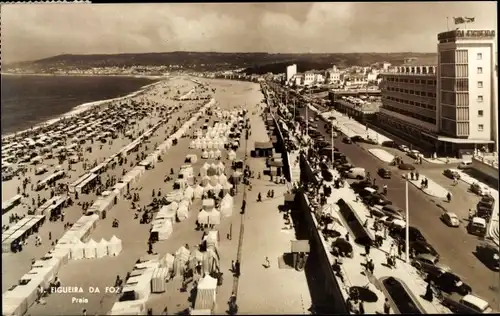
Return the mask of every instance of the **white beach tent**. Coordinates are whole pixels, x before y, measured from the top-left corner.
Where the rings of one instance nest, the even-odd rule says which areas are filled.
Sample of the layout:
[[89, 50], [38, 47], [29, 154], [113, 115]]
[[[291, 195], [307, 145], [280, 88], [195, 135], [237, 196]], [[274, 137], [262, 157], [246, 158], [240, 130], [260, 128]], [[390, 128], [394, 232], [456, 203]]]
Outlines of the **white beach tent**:
[[199, 224], [202, 225], [207, 225], [209, 222], [209, 213], [207, 211], [203, 210], [201, 210], [198, 215], [197, 219]]
[[210, 181], [210, 177], [206, 175], [202, 177], [201, 182], [202, 186], [204, 186], [208, 185]]
[[199, 185], [197, 185], [194, 189], [194, 198], [197, 199], [201, 199], [204, 191], [203, 187]]
[[179, 204], [179, 208], [184, 207], [188, 209], [188, 212], [190, 208], [192, 203], [191, 200], [187, 199], [183, 199]]
[[97, 258], [101, 258], [108, 255], [108, 246], [109, 242], [104, 239], [100, 239], [102, 240], [98, 243], [97, 242], [96, 253]]
[[217, 287], [217, 279], [213, 278], [208, 274], [200, 280], [196, 289], [196, 295], [195, 310], [212, 310], [215, 304]]
[[235, 160], [236, 158], [236, 152], [234, 150], [230, 150], [228, 153], [228, 157], [227, 159], [231, 161]]
[[77, 239], [77, 242], [74, 244], [72, 244], [70, 252], [71, 256], [71, 259], [76, 260], [80, 260], [85, 258], [84, 252], [85, 246], [85, 245], [82, 241]]
[[217, 173], [217, 165], [215, 163], [211, 163], [210, 166], [210, 167], [207, 172], [208, 177], [209, 176], [216, 175]]
[[196, 147], [196, 140], [194, 140], [190, 142], [189, 149], [195, 149]]
[[223, 186], [219, 183], [218, 183], [214, 186], [213, 190], [214, 194], [218, 196], [221, 191], [223, 190]]
[[188, 208], [184, 206], [185, 207], [180, 207], [178, 208], [176, 214], [177, 212], [177, 219], [182, 222], [183, 221], [188, 218], [189, 214]]
[[210, 167], [210, 165], [209, 164], [205, 162], [201, 168], [200, 169], [200, 175], [202, 176], [206, 176], [207, 174], [207, 172]]
[[214, 152], [215, 158], [216, 159], [218, 159], [222, 157], [222, 151], [221, 153], [220, 149], [218, 149]]
[[225, 194], [229, 194], [231, 190], [233, 187], [233, 185], [231, 183], [227, 182], [221, 186], [223, 186], [223, 191]]
[[217, 170], [217, 174], [219, 175], [223, 174], [225, 170], [225, 166], [223, 162], [219, 161], [219, 162], [216, 166]]
[[220, 207], [220, 211], [222, 216], [225, 217], [229, 217], [232, 215], [234, 203], [233, 200], [233, 196], [232, 198], [229, 194], [225, 194], [227, 195], [222, 199]]
[[219, 178], [218, 182], [223, 185], [226, 183], [227, 183], [228, 180], [226, 175], [225, 174], [221, 174], [219, 177]]
[[171, 221], [165, 219], [160, 221], [157, 229], [158, 237], [159, 240], [165, 240], [169, 238], [173, 232], [173, 226]]
[[190, 186], [189, 186], [185, 189], [184, 194], [184, 198], [186, 198], [192, 200], [194, 196], [194, 189]]
[[111, 256], [115, 256], [119, 255], [122, 250], [122, 241], [114, 235], [113, 235], [108, 244], [108, 255]]
[[221, 213], [216, 209], [214, 209], [208, 213], [209, 215], [209, 224], [215, 225], [219, 225], [221, 220]]
[[215, 158], [215, 154], [213, 150], [210, 150], [208, 153], [209, 160], [210, 159], [214, 159]]
[[219, 177], [217, 175], [214, 175], [210, 176], [210, 182], [209, 180], [210, 185], [214, 186], [218, 184], [219, 183], [218, 179], [219, 181]]
[[201, 158], [204, 159], [208, 159], [209, 157], [209, 155], [207, 151], [205, 150], [204, 150], [201, 155]]
[[96, 258], [97, 254], [96, 250], [97, 246], [97, 244], [93, 239], [89, 239], [91, 240], [85, 244], [84, 252], [86, 260], [87, 259]]
[[204, 188], [204, 193], [207, 193], [213, 190], [214, 187], [209, 183], [207, 183], [207, 184]]
[[211, 211], [214, 207], [215, 205], [215, 201], [212, 199], [204, 199], [202, 202], [202, 208], [207, 211]]

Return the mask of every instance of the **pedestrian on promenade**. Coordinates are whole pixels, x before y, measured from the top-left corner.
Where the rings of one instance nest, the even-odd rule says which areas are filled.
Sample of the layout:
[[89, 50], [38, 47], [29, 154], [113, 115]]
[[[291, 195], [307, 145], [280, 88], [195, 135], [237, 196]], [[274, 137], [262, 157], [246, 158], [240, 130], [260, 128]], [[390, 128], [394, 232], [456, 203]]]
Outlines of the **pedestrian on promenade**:
[[414, 179], [414, 173], [412, 172], [410, 172], [410, 177], [413, 182]]
[[231, 262], [231, 272], [233, 272], [233, 274], [236, 270], [235, 263], [233, 259]]
[[384, 307], [383, 306], [384, 310], [384, 314], [390, 314], [390, 305], [388, 299], [389, 298], [385, 298]]
[[418, 170], [415, 174], [416, 179], [418, 182], [419, 179], [419, 175], [420, 177]]
[[448, 192], [446, 198], [447, 196], [447, 200], [449, 204], [451, 201], [451, 199], [452, 197], [450, 192]]
[[359, 303], [358, 310], [359, 314], [365, 314], [364, 305], [362, 300], [361, 299]]
[[371, 244], [367, 243], [365, 245], [365, 255], [368, 256], [370, 252], [370, 245]]
[[349, 232], [347, 232], [345, 236], [346, 241], [349, 241]]

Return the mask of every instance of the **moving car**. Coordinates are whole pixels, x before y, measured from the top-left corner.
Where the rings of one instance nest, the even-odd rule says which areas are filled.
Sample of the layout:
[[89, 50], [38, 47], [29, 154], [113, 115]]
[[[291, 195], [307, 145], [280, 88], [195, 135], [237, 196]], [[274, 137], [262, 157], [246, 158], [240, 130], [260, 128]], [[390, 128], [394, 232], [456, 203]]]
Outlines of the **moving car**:
[[363, 168], [358, 167], [350, 169], [346, 174], [346, 177], [352, 179], [358, 179], [360, 180], [365, 179], [366, 175], [366, 172], [364, 168]]
[[455, 213], [451, 212], [444, 212], [440, 217], [443, 222], [447, 225], [451, 227], [459, 227], [460, 223], [458, 216]]
[[484, 241], [476, 246], [476, 256], [480, 257], [482, 262], [491, 269], [495, 271], [500, 271], [500, 251], [497, 245], [492, 242]]
[[472, 290], [471, 286], [463, 282], [462, 279], [458, 275], [451, 271], [445, 271], [440, 274], [434, 274], [428, 273], [428, 281], [432, 281], [438, 288], [444, 292], [449, 293], [457, 293], [461, 295], [465, 295], [470, 294]]
[[382, 142], [382, 146], [385, 147], [396, 148], [398, 147], [397, 143], [391, 140], [392, 141], [386, 141]]
[[347, 137], [344, 137], [343, 140], [344, 143], [347, 144], [352, 144], [352, 142], [351, 138]]
[[[409, 231], [409, 238], [410, 242], [419, 241], [427, 242], [426, 241], [426, 240], [422, 233], [415, 227], [411, 226], [410, 225], [408, 229]], [[406, 237], [406, 229], [402, 229], [404, 230], [393, 230], [391, 231], [391, 235], [399, 239], [405, 239]]]
[[[435, 249], [428, 242], [419, 240], [415, 240], [417, 241], [410, 242], [410, 250], [414, 251], [416, 255], [417, 254], [430, 254], [435, 256], [439, 258], [439, 255]], [[404, 247], [405, 245], [405, 241], [403, 238], [402, 243]]]
[[455, 179], [459, 180], [460, 178], [460, 174], [457, 172], [450, 169], [446, 169], [443, 171], [443, 175], [451, 179]]
[[407, 145], [401, 144], [403, 145], [400, 145], [399, 144], [398, 149], [404, 152], [408, 152], [410, 151], [409, 147], [405, 146]]
[[382, 178], [389, 179], [391, 178], [391, 174], [392, 174], [390, 170], [385, 168], [380, 168], [379, 170], [378, 168], [378, 173]]
[[408, 156], [412, 158], [416, 159], [423, 156], [418, 150], [409, 150], [411, 151], [407, 152]]
[[472, 161], [468, 160], [464, 160], [463, 162], [462, 160], [458, 166], [458, 169], [467, 170], [465, 169], [470, 169], [472, 166]]
[[364, 142], [365, 140], [362, 136], [358, 135], [356, 135], [350, 138], [353, 142]]

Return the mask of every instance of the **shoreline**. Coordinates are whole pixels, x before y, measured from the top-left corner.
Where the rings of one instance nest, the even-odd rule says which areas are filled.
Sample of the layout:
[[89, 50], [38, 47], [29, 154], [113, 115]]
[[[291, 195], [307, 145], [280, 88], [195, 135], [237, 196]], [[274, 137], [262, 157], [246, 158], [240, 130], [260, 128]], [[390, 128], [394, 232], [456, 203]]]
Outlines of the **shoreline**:
[[159, 80], [146, 85], [142, 86], [137, 90], [131, 92], [126, 95], [113, 98], [88, 102], [77, 105], [67, 112], [59, 115], [58, 116], [39, 123], [35, 125], [31, 128], [21, 130], [16, 132], [12, 132], [4, 135], [1, 135], [2, 141], [7, 140], [19, 134], [38, 130], [38, 129], [50, 126], [64, 119], [76, 116], [97, 106], [104, 105], [104, 104], [118, 101], [123, 100], [134, 97], [144, 92], [148, 89], [156, 85], [165, 81], [165, 79], [170, 79], [166, 76], [163, 80]]
[[116, 77], [139, 78], [144, 78], [148, 79], [157, 80], [166, 79], [170, 77], [170, 75], [135, 75], [129, 74], [131, 75], [121, 74], [56, 74], [34, 73], [8, 73], [0, 72], [0, 76], [40, 76], [45, 77], [43, 76], [50, 77], [54, 76], [63, 77]]

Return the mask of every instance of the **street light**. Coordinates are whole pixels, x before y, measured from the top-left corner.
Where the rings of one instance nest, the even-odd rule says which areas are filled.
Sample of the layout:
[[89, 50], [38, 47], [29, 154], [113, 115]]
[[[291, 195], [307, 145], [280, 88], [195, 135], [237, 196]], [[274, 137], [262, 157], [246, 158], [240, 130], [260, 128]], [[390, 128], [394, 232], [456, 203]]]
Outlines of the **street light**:
[[408, 179], [405, 178], [405, 192], [406, 220], [406, 224], [405, 228], [406, 232], [405, 241], [406, 243], [405, 248], [406, 254], [406, 262], [408, 263], [410, 262], [409, 247], [409, 209], [408, 190]]

